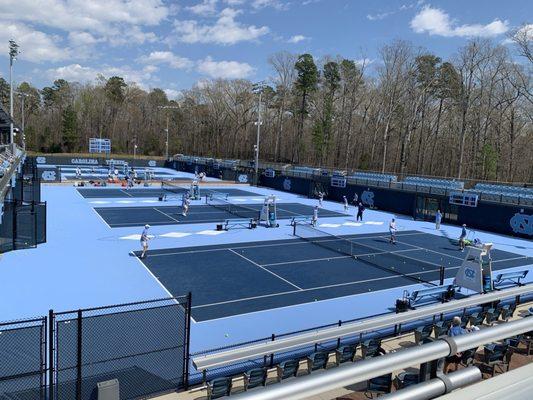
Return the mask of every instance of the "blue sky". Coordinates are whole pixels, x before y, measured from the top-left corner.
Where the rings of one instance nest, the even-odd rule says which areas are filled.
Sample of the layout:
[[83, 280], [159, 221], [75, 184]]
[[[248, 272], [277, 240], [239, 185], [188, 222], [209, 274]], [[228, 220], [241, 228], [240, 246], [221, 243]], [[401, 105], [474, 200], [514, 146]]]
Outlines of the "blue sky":
[[446, 58], [451, 57], [457, 49], [474, 36], [490, 37], [497, 43], [504, 42], [509, 31], [524, 23], [532, 23], [533, 9], [531, 1], [523, 0], [501, 1], [462, 0], [438, 1], [416, 0], [393, 1], [323, 0], [41, 0], [0, 0], [0, 75], [8, 79], [7, 41], [13, 37], [20, 45], [22, 51], [16, 63], [15, 82], [29, 81], [38, 87], [47, 85], [57, 78], [83, 82], [94, 80], [99, 73], [105, 76], [120, 75], [144, 88], [161, 87], [171, 96], [203, 79], [210, 78], [248, 78], [252, 80], [264, 80], [273, 74], [266, 60], [270, 54], [283, 50], [298, 54], [308, 52], [319, 58], [329, 54], [357, 60], [368, 59], [371, 67], [379, 63], [379, 48], [394, 39], [404, 39]]

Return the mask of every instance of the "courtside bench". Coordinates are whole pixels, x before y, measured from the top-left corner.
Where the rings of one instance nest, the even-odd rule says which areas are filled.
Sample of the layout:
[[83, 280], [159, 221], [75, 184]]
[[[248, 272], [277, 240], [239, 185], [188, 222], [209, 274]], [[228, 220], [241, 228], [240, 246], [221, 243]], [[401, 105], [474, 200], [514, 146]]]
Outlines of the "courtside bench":
[[498, 274], [493, 282], [493, 287], [500, 286], [506, 283], [513, 285], [520, 286], [525, 285], [520, 281], [525, 278], [529, 272], [529, 270], [525, 270], [521, 271], [511, 272], [506, 273], [502, 273]]
[[429, 299], [437, 300], [441, 302], [444, 302], [452, 299], [455, 293], [455, 285], [443, 285], [424, 289], [415, 290], [410, 293], [406, 291], [404, 293], [404, 297], [408, 302], [409, 306], [412, 307], [416, 304]]
[[252, 229], [256, 227], [256, 223], [254, 219], [252, 218], [249, 218], [245, 219], [228, 219], [224, 221], [223, 225], [223, 229], [225, 230], [229, 230], [230, 228], [237, 227], [243, 227], [248, 229]]
[[312, 216], [296, 216], [298, 217], [293, 217], [291, 220], [291, 226], [294, 226], [299, 223], [304, 224], [304, 223], [311, 224], [312, 222]]

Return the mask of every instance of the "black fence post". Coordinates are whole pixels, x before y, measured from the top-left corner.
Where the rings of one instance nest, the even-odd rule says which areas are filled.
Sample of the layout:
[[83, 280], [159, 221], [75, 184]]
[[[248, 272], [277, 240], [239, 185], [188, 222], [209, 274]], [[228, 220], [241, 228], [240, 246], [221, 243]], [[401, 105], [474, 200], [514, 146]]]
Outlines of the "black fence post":
[[442, 266], [440, 268], [439, 274], [440, 272], [440, 285], [441, 287], [444, 283], [445, 275], [445, 268], [446, 267]]
[[76, 385], [76, 400], [81, 400], [82, 396], [82, 310], [78, 310], [77, 315], [77, 364], [76, 368], [77, 372]]
[[[339, 348], [341, 343], [341, 339], [340, 336], [337, 340], [337, 348]], [[338, 322], [338, 326], [341, 327], [342, 325], [342, 320], [339, 320]]]
[[[274, 364], [274, 354], [273, 352], [270, 356], [270, 368], [272, 368]], [[274, 341], [275, 341], [275, 334], [272, 334], [271, 336], [271, 340]]]
[[54, 313], [52, 309], [49, 310], [48, 325], [48, 368], [48, 400], [54, 400], [54, 366], [55, 362], [54, 357], [54, 334], [55, 322]]
[[187, 390], [189, 386], [190, 350], [190, 335], [192, 312], [192, 292], [189, 292], [187, 296], [187, 305], [185, 327], [185, 338], [184, 371], [183, 378], [184, 384], [184, 388]]

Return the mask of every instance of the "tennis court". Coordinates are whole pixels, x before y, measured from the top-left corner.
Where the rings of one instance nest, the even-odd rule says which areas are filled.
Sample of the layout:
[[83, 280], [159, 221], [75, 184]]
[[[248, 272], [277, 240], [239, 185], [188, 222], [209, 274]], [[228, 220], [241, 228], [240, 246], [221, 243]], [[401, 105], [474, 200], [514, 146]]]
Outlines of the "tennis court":
[[[162, 189], [156, 186], [152, 188], [133, 188], [129, 189], [113, 188], [79, 188], [77, 189], [81, 196], [85, 198], [127, 198], [131, 197], [136, 198], [151, 198], [166, 195], [170, 196], [175, 195], [180, 196], [189, 191], [188, 186], [190, 183], [190, 179], [185, 181], [180, 185], [183, 187], [177, 187], [171, 191]], [[203, 196], [213, 191], [222, 192], [231, 196], [243, 196], [241, 197], [260, 196], [258, 194], [248, 191], [232, 188], [212, 188], [214, 189], [200, 188], [201, 194]], [[177, 183], [177, 180], [172, 180]]]
[[[419, 279], [426, 281], [438, 281], [440, 265], [446, 268], [445, 278], [453, 278], [464, 257], [448, 239], [417, 231], [398, 232], [398, 244], [389, 244], [387, 233], [382, 233], [336, 237], [318, 235], [311, 233], [300, 232], [301, 238], [263, 242], [253, 242], [223, 245], [168, 249], [149, 251], [147, 258], [140, 260], [170, 293], [175, 294], [192, 291], [194, 295], [193, 317], [198, 321], [202, 321], [363, 293], [376, 291], [420, 283]], [[533, 258], [498, 250], [492, 250], [493, 269], [497, 270], [531, 264]], [[343, 247], [347, 238], [353, 245], [356, 258], [345, 254]]]
[[[130, 207], [98, 207], [94, 209], [110, 227], [114, 228], [138, 226], [149, 224], [153, 226], [160, 225], [170, 225], [180, 223], [186, 224], [205, 223], [217, 223], [229, 220], [243, 218], [257, 218], [262, 207], [262, 204], [233, 204], [232, 206], [239, 207], [238, 216], [228, 211], [208, 205], [198, 206], [191, 206], [187, 217], [182, 216], [182, 208], [179, 206], [152, 206]], [[288, 219], [301, 216], [311, 216], [313, 213], [313, 207], [297, 203], [279, 203], [277, 206], [277, 215], [278, 219]], [[318, 214], [319, 218], [330, 217], [339, 217], [344, 216], [344, 214], [324, 209], [320, 209]]]

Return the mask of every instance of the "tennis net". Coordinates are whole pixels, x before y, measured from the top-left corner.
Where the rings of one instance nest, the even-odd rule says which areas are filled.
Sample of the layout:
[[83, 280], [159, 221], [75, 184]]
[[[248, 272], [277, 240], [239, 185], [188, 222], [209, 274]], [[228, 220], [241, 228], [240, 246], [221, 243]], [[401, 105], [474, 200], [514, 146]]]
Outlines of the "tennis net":
[[260, 215], [260, 211], [255, 209], [244, 206], [231, 203], [223, 198], [215, 196], [208, 196], [207, 200], [207, 204], [216, 208], [227, 212], [242, 218], [258, 220]]
[[189, 192], [189, 188], [187, 187], [182, 186], [174, 182], [162, 181], [161, 184], [161, 189], [165, 192], [171, 193], [173, 194], [177, 194], [181, 195], [186, 193]]
[[206, 202], [207, 200], [207, 198], [211, 198], [215, 197], [220, 198], [226, 200], [228, 199], [229, 195], [228, 193], [224, 193], [216, 191], [216, 190], [209, 189], [205, 190], [207, 191]]
[[423, 283], [435, 286], [439, 286], [422, 277], [423, 276], [437, 276], [435, 280], [439, 279], [438, 277], [441, 267], [440, 265], [410, 257], [397, 251], [395, 252], [388, 251], [362, 243], [355, 238], [349, 239], [334, 235], [320, 230], [310, 225], [296, 224], [294, 227], [294, 235], [306, 241], [334, 252], [352, 257], [357, 260], [361, 261], [378, 268], [386, 272], [395, 274], [401, 276], [419, 283]]

